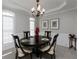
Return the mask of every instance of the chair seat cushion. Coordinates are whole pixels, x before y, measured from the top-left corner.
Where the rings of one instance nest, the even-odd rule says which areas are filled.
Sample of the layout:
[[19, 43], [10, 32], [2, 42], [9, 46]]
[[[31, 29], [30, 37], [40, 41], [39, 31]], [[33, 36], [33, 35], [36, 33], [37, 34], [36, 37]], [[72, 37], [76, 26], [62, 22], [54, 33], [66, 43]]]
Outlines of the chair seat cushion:
[[[48, 53], [48, 54], [52, 54], [50, 55], [54, 54], [54, 47], [52, 47]], [[50, 46], [47, 46], [43, 48], [40, 50], [43, 52], [49, 49]]]
[[52, 50], [47, 53], [53, 55], [54, 53], [54, 51]]
[[41, 49], [39, 49], [43, 52], [49, 49], [50, 46], [47, 46]]
[[43, 38], [40, 40], [49, 41], [49, 39], [47, 38]]
[[24, 53], [20, 50], [22, 49], [18, 48], [18, 57], [23, 57], [24, 55]]
[[54, 53], [54, 47], [52, 47], [48, 53], [49, 54], [53, 55]]
[[31, 53], [32, 51], [33, 50], [23, 49], [26, 53]]
[[[18, 48], [18, 57], [23, 57], [24, 55], [24, 53], [20, 50], [22, 49]], [[23, 49], [26, 53], [31, 53], [33, 51], [29, 50]]]

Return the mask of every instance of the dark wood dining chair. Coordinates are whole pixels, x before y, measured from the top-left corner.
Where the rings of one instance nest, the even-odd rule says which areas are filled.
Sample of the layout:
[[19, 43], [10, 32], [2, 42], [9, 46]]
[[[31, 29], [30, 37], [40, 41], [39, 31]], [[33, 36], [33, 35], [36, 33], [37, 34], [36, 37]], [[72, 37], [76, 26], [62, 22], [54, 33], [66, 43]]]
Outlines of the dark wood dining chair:
[[56, 59], [55, 54], [55, 50], [57, 38], [59, 34], [56, 34], [53, 39], [52, 44], [45, 47], [41, 49], [40, 48], [41, 52], [40, 59], [41, 59], [43, 55], [48, 54], [52, 57], [51, 58], [52, 59], [53, 56], [54, 59]]
[[51, 31], [45, 31], [45, 36], [48, 38], [52, 37], [51, 36]]
[[24, 33], [24, 38], [28, 39], [30, 36], [30, 31], [26, 31], [22, 32]]
[[27, 50], [23, 48], [21, 44], [18, 36], [17, 35], [13, 35], [12, 33], [12, 36], [14, 40], [15, 47], [16, 51], [16, 54], [15, 59], [19, 59], [17, 58], [21, 59], [27, 56], [28, 55], [30, 55], [31, 59], [32, 59], [32, 51], [31, 50]]

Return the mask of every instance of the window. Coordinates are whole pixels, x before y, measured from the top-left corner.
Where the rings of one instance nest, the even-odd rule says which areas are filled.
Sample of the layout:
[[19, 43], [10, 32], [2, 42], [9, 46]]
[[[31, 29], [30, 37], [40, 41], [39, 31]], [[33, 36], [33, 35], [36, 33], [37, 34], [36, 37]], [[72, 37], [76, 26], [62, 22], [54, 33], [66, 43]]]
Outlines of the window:
[[35, 19], [34, 18], [30, 18], [30, 35], [33, 36], [34, 36], [34, 31], [35, 23]]
[[8, 43], [13, 41], [12, 38], [11, 34], [13, 34], [14, 30], [14, 13], [7, 11], [3, 11], [2, 14], [3, 18], [2, 16], [3, 21], [2, 19], [3, 23], [3, 43]]

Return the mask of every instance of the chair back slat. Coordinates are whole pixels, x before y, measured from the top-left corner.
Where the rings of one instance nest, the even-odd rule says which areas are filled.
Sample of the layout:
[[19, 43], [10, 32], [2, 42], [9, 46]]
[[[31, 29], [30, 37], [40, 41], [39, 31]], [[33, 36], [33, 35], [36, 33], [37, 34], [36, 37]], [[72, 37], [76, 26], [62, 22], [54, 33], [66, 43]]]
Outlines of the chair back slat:
[[59, 34], [56, 34], [53, 39], [53, 41], [51, 45], [52, 47], [52, 45], [56, 44], [57, 39], [58, 35]]
[[54, 52], [55, 50], [57, 39], [57, 38], [59, 34], [56, 34], [54, 37], [53, 41], [50, 47], [54, 46], [52, 47], [54, 47]]
[[45, 35], [48, 37], [52, 36], [51, 35], [51, 31], [45, 31]]
[[51, 37], [50, 39], [51, 35], [51, 31], [45, 31], [45, 35], [51, 42]]
[[56, 34], [53, 39], [52, 43], [47, 51], [44, 52], [46, 52], [50, 51], [50, 48], [51, 50], [53, 45], [54, 49], [55, 52], [55, 50], [57, 38], [59, 34]]
[[15, 35], [12, 34], [12, 35], [14, 42], [16, 50], [19, 51], [16, 49], [20, 48], [20, 49], [25, 55], [25, 52], [22, 47], [19, 39], [19, 36]]
[[24, 33], [24, 38], [28, 39], [30, 35], [30, 31], [26, 31], [22, 32]]

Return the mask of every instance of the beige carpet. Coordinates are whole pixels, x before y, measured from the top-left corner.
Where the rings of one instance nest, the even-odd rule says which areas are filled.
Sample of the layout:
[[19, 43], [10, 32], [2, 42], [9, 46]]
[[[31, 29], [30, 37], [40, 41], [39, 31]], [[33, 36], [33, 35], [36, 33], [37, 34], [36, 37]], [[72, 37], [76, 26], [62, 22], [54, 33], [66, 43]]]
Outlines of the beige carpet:
[[[61, 46], [57, 46], [56, 49], [56, 59], [77, 59], [77, 53], [74, 49], [70, 49], [66, 47]], [[49, 55], [45, 55], [41, 58], [44, 59], [50, 59], [50, 56]], [[39, 58], [38, 58], [33, 55], [33, 59], [41, 59]], [[27, 57], [26, 57], [25, 59], [31, 59]]]
[[56, 52], [56, 59], [77, 59], [77, 53], [74, 49], [70, 49], [66, 47], [58, 46], [57, 45]]

